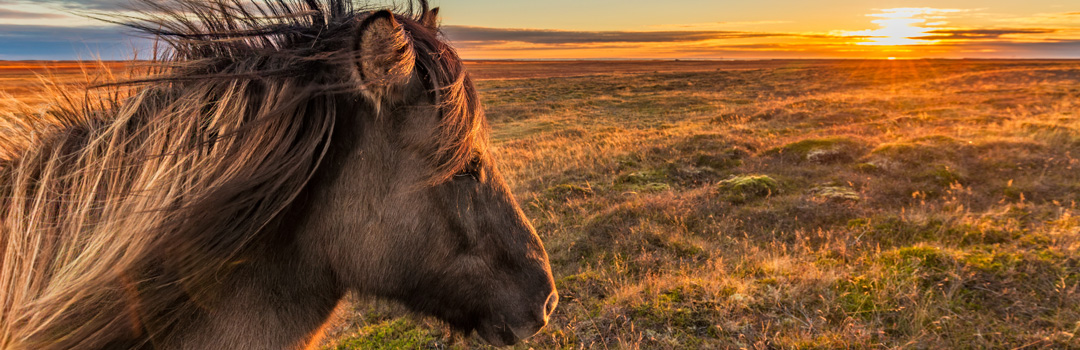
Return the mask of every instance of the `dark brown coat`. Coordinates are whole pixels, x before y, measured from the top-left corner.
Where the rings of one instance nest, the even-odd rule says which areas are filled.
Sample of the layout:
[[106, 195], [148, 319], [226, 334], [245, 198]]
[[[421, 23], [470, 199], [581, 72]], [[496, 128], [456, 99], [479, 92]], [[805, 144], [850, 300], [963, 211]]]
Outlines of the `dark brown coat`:
[[453, 50], [437, 36], [437, 17], [422, 0], [416, 11], [362, 10], [345, 0], [262, 1], [232, 0], [145, 1], [142, 17], [121, 19], [121, 23], [158, 37], [168, 46], [153, 78], [118, 85], [133, 91], [127, 97], [101, 100], [91, 106], [71, 104], [45, 114], [3, 120], [19, 127], [1, 135], [0, 187], [0, 349], [141, 348], [184, 349], [289, 349], [309, 346], [346, 292], [397, 300], [419, 313], [437, 316], [463, 332], [475, 331], [491, 345], [513, 344], [543, 327], [558, 301], [544, 247], [509, 192], [488, 153], [487, 128], [474, 88]]

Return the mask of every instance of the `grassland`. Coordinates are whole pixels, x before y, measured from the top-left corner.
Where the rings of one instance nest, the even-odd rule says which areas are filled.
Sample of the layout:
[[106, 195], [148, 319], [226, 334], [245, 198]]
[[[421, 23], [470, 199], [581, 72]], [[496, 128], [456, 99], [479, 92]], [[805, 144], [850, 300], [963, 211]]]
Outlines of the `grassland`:
[[[781, 61], [762, 63], [691, 63], [644, 64], [597, 76], [598, 64], [574, 66], [562, 63], [472, 64], [492, 126], [496, 153], [519, 201], [546, 243], [562, 299], [550, 325], [516, 349], [695, 349], [974, 348], [1080, 349], [1080, 97], [1080, 61]], [[484, 348], [477, 339], [454, 336], [436, 321], [406, 315], [398, 306], [360, 299], [342, 315], [344, 326], [331, 332], [328, 349], [411, 348]]]
[[63, 89], [88, 85], [100, 84], [117, 78], [111, 72], [124, 76], [130, 67], [136, 66], [125, 62], [64, 62], [42, 61], [0, 61], [0, 108], [5, 109], [12, 108], [9, 98], [17, 99], [22, 103], [33, 104], [43, 102], [49, 98], [42, 98], [50, 94], [42, 94], [43, 85], [49, 85], [48, 89]]
[[[1080, 158], [1080, 62], [928, 61], [866, 61], [822, 62], [788, 61], [765, 67], [719, 67], [704, 71], [483, 80], [479, 84], [492, 125], [497, 152], [516, 195], [547, 245], [562, 299], [552, 324], [518, 349], [879, 348], [1080, 348]], [[364, 348], [393, 339], [410, 348], [479, 348], [476, 339], [453, 339], [436, 321], [399, 317], [397, 308], [361, 301], [337, 339], [344, 339], [337, 349]]]

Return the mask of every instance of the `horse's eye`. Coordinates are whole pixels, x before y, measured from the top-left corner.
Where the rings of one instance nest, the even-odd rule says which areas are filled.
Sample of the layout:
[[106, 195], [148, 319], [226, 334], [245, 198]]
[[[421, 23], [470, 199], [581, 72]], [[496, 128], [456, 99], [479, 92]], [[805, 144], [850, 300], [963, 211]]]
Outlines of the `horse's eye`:
[[471, 178], [476, 181], [480, 181], [481, 177], [481, 167], [480, 160], [481, 159], [477, 158], [472, 161], [455, 176], [459, 178]]

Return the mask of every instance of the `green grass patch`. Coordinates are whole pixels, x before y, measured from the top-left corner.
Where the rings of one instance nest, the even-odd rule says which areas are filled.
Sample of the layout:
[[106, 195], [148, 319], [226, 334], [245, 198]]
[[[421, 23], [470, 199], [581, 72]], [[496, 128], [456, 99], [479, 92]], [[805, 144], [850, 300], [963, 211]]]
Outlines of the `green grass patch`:
[[767, 175], [743, 175], [733, 177], [718, 183], [717, 189], [723, 200], [733, 203], [738, 204], [744, 203], [755, 199], [764, 198], [780, 192], [781, 188], [779, 182]]
[[587, 184], [583, 185], [573, 184], [560, 184], [548, 188], [544, 191], [549, 195], [556, 198], [578, 198], [592, 196], [594, 193], [593, 188]]
[[863, 142], [854, 138], [842, 136], [834, 137], [805, 139], [800, 141], [767, 150], [764, 154], [789, 159], [819, 163], [839, 163], [850, 162], [860, 157], [866, 148]]
[[621, 176], [616, 179], [614, 185], [614, 189], [618, 191], [629, 192], [660, 192], [669, 190], [673, 187], [668, 183], [670, 180], [667, 169], [649, 169], [631, 172]]
[[439, 338], [437, 334], [430, 330], [416, 325], [406, 318], [400, 318], [360, 328], [355, 335], [343, 339], [334, 346], [326, 348], [336, 350], [378, 350], [440, 348], [436, 342]]

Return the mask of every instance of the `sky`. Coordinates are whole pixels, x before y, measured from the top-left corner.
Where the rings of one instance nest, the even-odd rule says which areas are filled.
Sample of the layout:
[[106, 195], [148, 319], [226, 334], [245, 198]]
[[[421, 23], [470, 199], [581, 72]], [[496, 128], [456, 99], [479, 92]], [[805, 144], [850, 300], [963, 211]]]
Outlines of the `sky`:
[[[443, 32], [465, 59], [650, 59], [891, 58], [1080, 58], [1080, 0], [890, 0], [886, 1], [854, 0], [664, 0], [431, 0], [441, 10]], [[147, 41], [132, 37], [119, 28], [68, 13], [83, 10], [122, 12], [129, 0], [0, 0], [0, 60], [129, 59], [134, 49], [145, 49]]]

